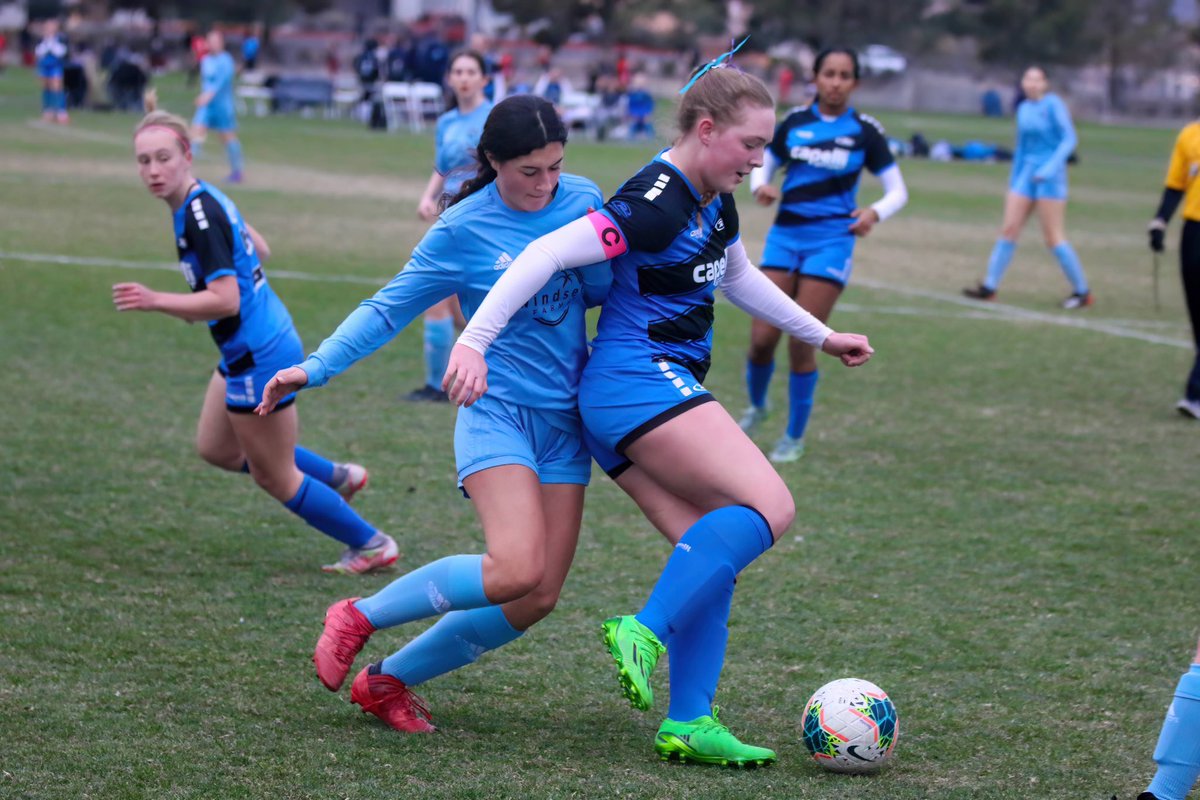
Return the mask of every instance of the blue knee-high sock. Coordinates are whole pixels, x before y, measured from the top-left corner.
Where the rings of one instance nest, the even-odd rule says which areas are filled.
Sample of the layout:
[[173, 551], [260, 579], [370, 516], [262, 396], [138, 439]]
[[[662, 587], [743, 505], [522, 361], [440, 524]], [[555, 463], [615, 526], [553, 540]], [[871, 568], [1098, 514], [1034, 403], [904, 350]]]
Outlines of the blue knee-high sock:
[[376, 530], [356, 513], [334, 489], [306, 475], [294, 498], [284, 503], [285, 507], [302, 518], [310, 525], [325, 534], [355, 548], [362, 547], [375, 536]]
[[65, 90], [56, 90], [52, 92], [52, 100], [53, 110], [61, 113], [67, 111], [66, 98], [66, 94]]
[[1064, 274], [1071, 285], [1075, 294], [1088, 294], [1088, 283], [1081, 264], [1076, 253], [1068, 241], [1063, 241], [1051, 250], [1059, 263]]
[[1193, 664], [1188, 672], [1183, 674], [1177, 686], [1173, 702], [1168, 709], [1154, 754], [1158, 769], [1148, 789], [1152, 793], [1161, 800], [1183, 800], [1200, 775], [1200, 664]]
[[424, 353], [426, 365], [426, 385], [432, 387], [440, 389], [443, 377], [448, 364], [454, 341], [454, 327], [452, 317], [439, 320], [426, 320], [424, 324]]
[[986, 276], [982, 285], [989, 290], [996, 291], [1010, 263], [1016, 248], [1016, 243], [1002, 238], [996, 241], [989, 259]]
[[49, 89], [42, 89], [42, 108], [43, 112], [51, 112], [55, 111], [55, 105], [54, 92]]
[[231, 174], [239, 174], [243, 171], [244, 165], [244, 160], [242, 148], [239, 139], [232, 139], [226, 143], [226, 152], [230, 166]]
[[774, 360], [763, 365], [757, 365], [747, 358], [746, 373], [746, 381], [750, 403], [758, 409], [766, 408], [768, 387], [774, 371]]
[[636, 616], [637, 620], [650, 629], [664, 644], [677, 631], [688, 625], [692, 616], [709, 604], [725, 584], [731, 584], [738, 573], [773, 544], [773, 536], [765, 519], [757, 510], [744, 506], [736, 505], [723, 507], [708, 513], [690, 527], [675, 547], [643, 609]]
[[787, 431], [788, 436], [794, 439], [799, 439], [803, 438], [814, 403], [816, 389], [819, 376], [819, 370], [815, 370], [805, 373], [797, 373], [793, 372], [789, 374], [789, 413]]
[[453, 609], [471, 609], [490, 604], [484, 592], [483, 583], [482, 554], [448, 556], [420, 567], [397, 579], [374, 595], [357, 601], [355, 605], [377, 629], [389, 627], [422, 618], [445, 613]]
[[381, 663], [381, 671], [399, 679], [411, 687], [474, 662], [487, 651], [496, 649], [520, 637], [524, 633], [513, 628], [505, 616], [500, 606], [492, 605], [463, 611], [454, 611], [446, 614], [434, 625]]
[[714, 696], [724, 661], [728, 636], [727, 622], [730, 611], [734, 585], [731, 581], [722, 587], [686, 627], [678, 631], [672, 639], [668, 653], [670, 668], [670, 701], [668, 718], [678, 721], [688, 721], [711, 714]]

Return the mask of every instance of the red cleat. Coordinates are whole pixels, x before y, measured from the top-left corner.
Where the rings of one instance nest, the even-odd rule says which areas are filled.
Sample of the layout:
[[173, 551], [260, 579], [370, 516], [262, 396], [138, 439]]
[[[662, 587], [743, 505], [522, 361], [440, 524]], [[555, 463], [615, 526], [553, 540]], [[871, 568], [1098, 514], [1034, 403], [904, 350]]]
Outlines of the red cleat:
[[431, 715], [423, 700], [409, 689], [403, 681], [388, 675], [380, 673], [378, 665], [370, 665], [359, 673], [353, 681], [351, 691], [351, 701], [361, 707], [364, 713], [372, 713], [398, 731], [410, 733], [421, 733], [432, 732], [437, 729], [431, 724]]
[[376, 629], [365, 616], [353, 605], [359, 598], [348, 598], [334, 603], [327, 610], [324, 622], [324, 630], [317, 643], [313, 657], [318, 677], [324, 686], [331, 691], [337, 691], [344, 681], [356, 656]]

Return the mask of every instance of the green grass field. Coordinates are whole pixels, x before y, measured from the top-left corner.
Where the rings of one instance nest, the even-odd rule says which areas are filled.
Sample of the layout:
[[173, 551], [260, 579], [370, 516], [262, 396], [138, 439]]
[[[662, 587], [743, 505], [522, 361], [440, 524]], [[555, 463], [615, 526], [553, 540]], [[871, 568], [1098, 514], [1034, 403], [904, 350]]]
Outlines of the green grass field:
[[[1200, 631], [1195, 615], [1199, 428], [1173, 412], [1192, 354], [1173, 253], [1163, 262], [1163, 311], [1155, 311], [1143, 228], [1156, 204], [1173, 132], [1082, 125], [1068, 225], [1099, 300], [1082, 314], [1056, 310], [1067, 289], [1035, 226], [1027, 230], [998, 305], [960, 303], [957, 290], [980, 277], [1000, 220], [1007, 166], [904, 162], [911, 204], [859, 246], [856, 273], [833, 324], [870, 335], [878, 356], [853, 372], [827, 361], [804, 460], [782, 469], [800, 508], [795, 527], [739, 581], [721, 693], [722, 718], [747, 740], [778, 749], [778, 766], [747, 773], [659, 763], [650, 747], [659, 716], [637, 714], [622, 700], [596, 631], [601, 618], [639, 608], [668, 552], [631, 503], [598, 471], [589, 495], [579, 553], [557, 612], [521, 640], [423, 688], [441, 731], [429, 737], [401, 736], [318, 685], [309, 661], [325, 607], [336, 598], [373, 592], [391, 577], [336, 578], [317, 571], [339, 549], [280, 508], [246, 479], [207, 468], [191, 451], [194, 422], [216, 353], [205, 331], [161, 316], [115, 314], [108, 287], [126, 279], [181, 292], [166, 208], [139, 185], [131, 154], [132, 116], [76, 114], [69, 129], [39, 125], [33, 75], [11, 70], [0, 75], [0, 359], [7, 377], [0, 432], [0, 798], [544, 798], [1133, 798], [1153, 775], [1151, 754], [1164, 710]], [[232, 195], [275, 252], [268, 269], [310, 349], [404, 262], [423, 230], [414, 209], [431, 164], [431, 137], [374, 134], [344, 120], [243, 119], [249, 180]], [[333, 457], [370, 465], [372, 486], [355, 505], [402, 543], [403, 567], [482, 547], [475, 514], [454, 488], [451, 409], [397, 402], [421, 380], [419, 325], [301, 405], [304, 443]], [[899, 707], [902, 728], [895, 763], [877, 776], [851, 779], [824, 772], [806, 757], [798, 727], [805, 700], [821, 683], [851, 675], [883, 685]], [[739, 412], [748, 319], [723, 303], [709, 388]], [[578, 143], [568, 147], [568, 167], [612, 190], [652, 154], [653, 147]], [[1010, 122], [880, 113], [893, 135], [1011, 140]], [[742, 226], [756, 256], [772, 213], [742, 202]], [[387, 655], [423, 627], [377, 634], [360, 663]], [[169, 80], [162, 93], [169, 108], [188, 108], [181, 81]], [[198, 175], [219, 180], [226, 166], [212, 145]], [[784, 422], [777, 412], [761, 439], [768, 446]], [[771, 402], [783, 409], [786, 382], [776, 379]]]

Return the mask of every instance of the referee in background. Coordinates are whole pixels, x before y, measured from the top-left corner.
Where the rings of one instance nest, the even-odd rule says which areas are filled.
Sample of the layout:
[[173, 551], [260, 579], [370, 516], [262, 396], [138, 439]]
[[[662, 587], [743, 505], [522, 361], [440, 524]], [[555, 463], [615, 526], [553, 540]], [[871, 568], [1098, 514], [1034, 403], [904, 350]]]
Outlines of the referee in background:
[[1150, 249], [1156, 254], [1163, 252], [1166, 225], [1182, 200], [1184, 222], [1179, 250], [1183, 285], [1196, 348], [1196, 357], [1185, 387], [1185, 395], [1175, 406], [1181, 414], [1194, 419], [1200, 419], [1200, 184], [1197, 177], [1200, 172], [1200, 122], [1192, 122], [1183, 128], [1177, 137], [1167, 172], [1162, 198], [1154, 218], [1148, 227]]

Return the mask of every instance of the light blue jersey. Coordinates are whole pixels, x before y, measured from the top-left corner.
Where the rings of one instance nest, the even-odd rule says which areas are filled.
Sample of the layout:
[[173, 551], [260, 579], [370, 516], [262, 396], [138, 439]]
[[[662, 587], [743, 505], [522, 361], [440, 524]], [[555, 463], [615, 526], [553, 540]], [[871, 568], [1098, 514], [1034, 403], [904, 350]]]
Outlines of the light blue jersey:
[[479, 107], [465, 114], [456, 108], [444, 112], [437, 120], [435, 144], [435, 170], [446, 179], [444, 192], [453, 195], [457, 193], [463, 184], [474, 172], [464, 169], [474, 164], [476, 159], [475, 150], [478, 145], [484, 125], [493, 105], [490, 101], [484, 101]]
[[[309, 377], [308, 387], [319, 386], [383, 345], [432, 304], [457, 293], [465, 315], [470, 317], [504, 270], [531, 241], [582, 216], [602, 204], [602, 196], [593, 181], [563, 173], [556, 194], [547, 207], [537, 212], [515, 211], [502, 202], [494, 182], [443, 212], [415, 249], [407, 266], [361, 306], [301, 365]], [[564, 430], [578, 429], [577, 393], [580, 376], [587, 359], [586, 308], [603, 300], [612, 277], [606, 263], [559, 272], [518, 311], [487, 352], [488, 397], [560, 416]]]
[[1067, 192], [1066, 163], [1077, 144], [1077, 137], [1066, 105], [1056, 94], [1048, 93], [1039, 100], [1025, 99], [1018, 107], [1016, 116], [1017, 137], [1009, 189], [1035, 199], [1065, 199]]
[[203, 110], [206, 126], [215, 130], [225, 130], [234, 127], [235, 113], [235, 92], [234, 83], [236, 67], [233, 57], [227, 52], [206, 55], [201, 63], [201, 93], [212, 93], [212, 98]]

